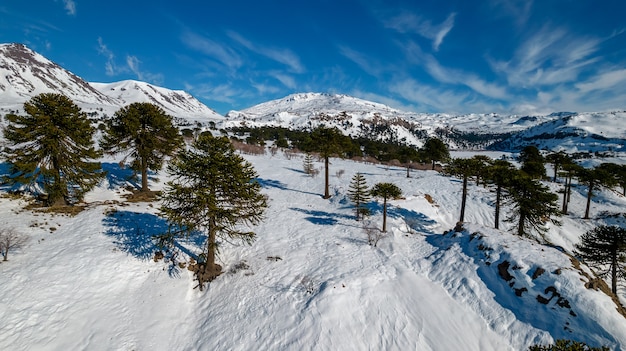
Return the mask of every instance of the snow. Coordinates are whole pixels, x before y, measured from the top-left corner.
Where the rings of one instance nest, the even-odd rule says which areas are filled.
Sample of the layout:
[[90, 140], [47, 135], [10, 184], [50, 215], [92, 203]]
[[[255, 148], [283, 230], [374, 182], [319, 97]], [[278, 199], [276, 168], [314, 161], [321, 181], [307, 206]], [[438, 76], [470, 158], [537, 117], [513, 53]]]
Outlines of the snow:
[[[244, 157], [254, 164], [270, 204], [264, 222], [255, 228], [258, 240], [251, 246], [224, 241], [219, 260], [225, 271], [202, 292], [195, 288], [192, 273], [152, 259], [156, 247], [149, 237], [167, 230], [167, 222], [157, 214], [158, 203], [130, 203], [123, 199], [126, 170], [120, 170], [112, 159], [104, 160], [110, 176], [86, 197], [87, 208], [74, 217], [24, 210], [25, 202], [7, 197], [0, 198], [0, 215], [3, 225], [30, 235], [28, 246], [10, 253], [9, 260], [0, 264], [0, 350], [146, 350], [249, 349], [292, 350], [308, 349], [393, 350], [522, 350], [535, 343], [548, 343], [559, 337], [620, 349], [626, 348], [626, 322], [607, 295], [584, 287], [585, 278], [572, 265], [568, 256], [559, 250], [510, 234], [511, 224], [503, 223], [504, 231], [493, 230], [493, 194], [483, 187], [470, 184], [464, 231], [452, 232], [458, 218], [461, 182], [432, 171], [413, 171], [408, 179], [405, 169], [331, 159], [331, 200], [322, 199], [324, 174], [312, 178], [301, 171], [303, 159], [269, 155]], [[351, 176], [362, 171], [370, 186], [378, 182], [393, 182], [403, 190], [404, 198], [390, 202], [387, 234], [375, 247], [369, 246], [361, 222], [356, 222], [346, 194]], [[624, 224], [624, 219], [601, 216], [589, 222], [583, 220], [585, 187], [575, 187], [569, 213], [563, 220], [563, 226], [550, 229], [549, 238], [568, 253], [583, 232], [600, 223]], [[623, 212], [626, 200], [614, 191], [604, 190], [593, 200], [592, 215]], [[370, 203], [373, 214], [367, 225], [381, 227], [381, 204]], [[552, 286], [569, 305], [560, 307], [555, 296], [547, 305], [538, 303], [537, 295], [550, 299]], [[168, 176], [161, 174], [151, 176], [151, 189], [161, 189]], [[497, 266], [509, 262], [510, 282], [502, 279]], [[193, 250], [197, 236], [178, 243], [187, 250]], [[533, 279], [538, 266], [546, 271]], [[346, 172], [339, 178], [334, 173], [340, 169]], [[555, 190], [562, 184], [548, 184]], [[520, 297], [514, 293], [525, 288]]]

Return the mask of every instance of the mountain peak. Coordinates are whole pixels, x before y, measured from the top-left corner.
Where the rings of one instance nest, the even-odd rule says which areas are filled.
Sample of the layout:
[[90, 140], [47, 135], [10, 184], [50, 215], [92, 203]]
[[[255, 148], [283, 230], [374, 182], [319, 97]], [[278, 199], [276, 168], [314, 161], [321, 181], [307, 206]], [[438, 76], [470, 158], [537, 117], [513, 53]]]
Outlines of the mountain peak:
[[34, 96], [42, 93], [61, 92], [77, 102], [92, 104], [111, 105], [115, 103], [97, 91], [84, 80], [22, 44], [16, 43], [0, 45], [0, 91], [1, 95], [0, 102], [6, 103], [21, 104]]

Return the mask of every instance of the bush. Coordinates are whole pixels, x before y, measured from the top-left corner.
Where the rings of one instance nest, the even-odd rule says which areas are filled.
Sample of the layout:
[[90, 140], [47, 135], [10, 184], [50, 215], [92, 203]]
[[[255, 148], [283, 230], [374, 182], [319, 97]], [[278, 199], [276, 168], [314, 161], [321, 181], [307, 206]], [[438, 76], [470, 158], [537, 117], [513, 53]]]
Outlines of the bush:
[[552, 345], [532, 345], [529, 349], [529, 351], [608, 351], [610, 350], [607, 346], [595, 347], [591, 347], [586, 344], [582, 342], [561, 339], [556, 341], [556, 343]]

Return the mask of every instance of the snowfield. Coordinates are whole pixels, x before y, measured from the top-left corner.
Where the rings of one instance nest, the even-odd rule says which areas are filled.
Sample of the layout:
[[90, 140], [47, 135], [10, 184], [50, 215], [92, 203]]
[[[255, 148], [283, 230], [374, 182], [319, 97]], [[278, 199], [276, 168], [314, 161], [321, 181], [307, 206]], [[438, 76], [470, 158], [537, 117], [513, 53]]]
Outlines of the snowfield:
[[[9, 253], [9, 262], [0, 262], [0, 350], [523, 350], [534, 343], [548, 343], [559, 338], [575, 339], [594, 346], [605, 345], [618, 350], [626, 348], [626, 321], [611, 299], [600, 291], [585, 288], [589, 268], [576, 269], [565, 252], [571, 252], [581, 234], [599, 224], [625, 224], [624, 217], [610, 217], [607, 213], [623, 213], [626, 200], [616, 192], [604, 189], [593, 201], [591, 221], [582, 221], [586, 188], [575, 186], [569, 215], [562, 218], [563, 226], [550, 228], [549, 238], [559, 249], [510, 234], [510, 223], [502, 223], [503, 231], [493, 229], [493, 195], [487, 188], [470, 183], [464, 230], [453, 232], [459, 212], [462, 182], [431, 171], [413, 171], [408, 179], [405, 169], [331, 159], [331, 200], [322, 200], [324, 176], [321, 161], [315, 164], [322, 172], [315, 178], [302, 172], [302, 157], [244, 155], [254, 165], [270, 205], [264, 222], [255, 229], [258, 238], [252, 246], [222, 241], [220, 260], [225, 272], [200, 293], [189, 270], [152, 258], [157, 248], [150, 236], [167, 231], [167, 222], [157, 214], [158, 203], [130, 203], [123, 199], [126, 171], [121, 169], [111, 160], [102, 160], [110, 176], [86, 198], [86, 209], [74, 216], [36, 212], [23, 209], [27, 202], [6, 197], [0, 198], [1, 223], [31, 236], [25, 248]], [[389, 232], [374, 247], [369, 245], [362, 223], [354, 220], [353, 210], [346, 196], [350, 180], [356, 172], [363, 172], [370, 187], [378, 182], [393, 182], [403, 190], [404, 198], [390, 203], [388, 223]], [[199, 240], [197, 236], [178, 242], [177, 262], [185, 262]], [[372, 202], [368, 226], [382, 226], [382, 205]], [[151, 178], [151, 188], [158, 191], [168, 178], [163, 173]], [[562, 184], [549, 184], [555, 192]]]

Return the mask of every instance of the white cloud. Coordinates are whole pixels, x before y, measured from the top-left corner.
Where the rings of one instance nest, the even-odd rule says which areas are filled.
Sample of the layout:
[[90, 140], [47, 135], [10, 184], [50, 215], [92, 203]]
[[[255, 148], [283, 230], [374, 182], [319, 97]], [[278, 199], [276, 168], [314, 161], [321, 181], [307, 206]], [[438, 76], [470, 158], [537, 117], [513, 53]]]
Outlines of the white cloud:
[[296, 87], [296, 83], [294, 77], [291, 76], [283, 73], [277, 72], [273, 73], [272, 76], [280, 82], [286, 87], [291, 89], [295, 89]]
[[513, 18], [515, 23], [520, 27], [527, 23], [532, 14], [532, 9], [534, 4], [534, 0], [491, 0], [492, 7], [499, 11], [499, 15]]
[[122, 73], [124, 73], [124, 69], [117, 66], [115, 62], [115, 57], [114, 53], [110, 50], [108, 48], [104, 43], [101, 37], [98, 38], [98, 45], [99, 45], [98, 49], [98, 53], [106, 57], [105, 67], [105, 71], [108, 76], [113, 76]]
[[72, 16], [76, 15], [76, 5], [75, 1], [71, 0], [63, 0], [64, 6], [66, 10], [68, 15], [72, 15]]
[[259, 54], [279, 63], [286, 65], [295, 73], [303, 73], [305, 69], [301, 63], [299, 57], [290, 50], [288, 49], [273, 48], [265, 47], [254, 44], [236, 32], [230, 31], [228, 34], [230, 38], [234, 40], [247, 49], [255, 53]]
[[428, 39], [432, 40], [432, 46], [434, 51], [438, 51], [445, 37], [454, 26], [454, 24], [456, 13], [451, 13], [441, 24], [435, 25], [430, 21], [412, 13], [403, 13], [384, 22], [386, 26], [402, 33], [414, 33]]
[[243, 65], [243, 61], [239, 55], [232, 49], [216, 42], [210, 39], [189, 31], [183, 33], [181, 38], [182, 42], [190, 48], [200, 52], [223, 64], [223, 65], [232, 69], [237, 69]]
[[357, 64], [362, 70], [371, 75], [376, 77], [380, 75], [382, 70], [379, 66], [374, 64], [371, 58], [367, 57], [361, 53], [354, 50], [348, 47], [344, 46], [340, 46], [339, 49], [340, 54], [345, 57]]
[[551, 85], [575, 82], [582, 71], [598, 61], [598, 57], [592, 57], [599, 49], [601, 39], [586, 37], [576, 37], [561, 28], [551, 28], [545, 25], [542, 29], [532, 34], [526, 41], [521, 44], [509, 61], [490, 60], [492, 68], [496, 72], [504, 74], [509, 84], [526, 88], [544, 85]]
[[160, 74], [156, 74], [142, 71], [139, 66], [140, 66], [141, 62], [136, 56], [128, 55], [126, 58], [126, 63], [131, 72], [135, 74], [139, 80], [144, 81], [155, 84], [160, 85], [163, 83], [163, 76]]
[[620, 70], [608, 71], [600, 74], [585, 82], [576, 84], [576, 87], [580, 92], [585, 93], [593, 91], [609, 89], [614, 87], [618, 85], [622, 85], [626, 84], [626, 69], [618, 69]]

